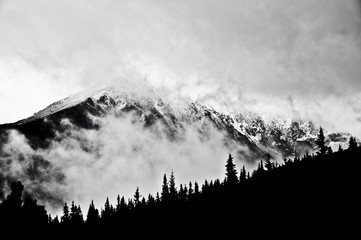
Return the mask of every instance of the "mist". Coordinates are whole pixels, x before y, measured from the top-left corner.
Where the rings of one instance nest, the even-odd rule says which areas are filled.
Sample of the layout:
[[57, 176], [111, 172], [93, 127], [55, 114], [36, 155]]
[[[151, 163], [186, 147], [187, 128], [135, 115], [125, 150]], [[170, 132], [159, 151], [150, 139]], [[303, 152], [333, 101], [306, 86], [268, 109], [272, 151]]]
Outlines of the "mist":
[[[98, 207], [103, 205], [107, 196], [114, 203], [118, 194], [126, 198], [132, 198], [137, 187], [139, 187], [142, 195], [146, 198], [149, 193], [153, 195], [161, 191], [163, 173], [168, 175], [174, 170], [177, 185], [196, 181], [201, 185], [205, 180], [224, 179], [224, 164], [230, 152], [237, 158], [237, 168], [241, 168], [246, 162], [240, 162], [241, 158], [236, 154], [240, 150], [246, 152], [247, 148], [229, 142], [225, 145], [226, 134], [217, 130], [209, 123], [202, 134], [196, 124], [192, 126], [185, 126], [180, 135], [174, 139], [169, 138], [161, 125], [155, 125], [150, 128], [145, 128], [141, 121], [133, 114], [122, 117], [111, 114], [104, 118], [90, 117], [101, 127], [93, 130], [79, 129], [66, 119], [62, 120], [62, 124], [67, 130], [56, 135], [49, 148], [35, 150], [30, 147], [25, 137], [14, 130], [10, 131], [8, 142], [2, 147], [2, 178], [8, 181], [15, 180], [22, 181], [28, 194], [45, 204], [50, 213], [61, 215], [61, 207], [63, 203], [74, 201], [82, 206], [84, 212], [92, 199]], [[9, 193], [6, 184], [3, 191]]]
[[[181, 95], [214, 107], [223, 112], [238, 112], [249, 110], [264, 115], [278, 115], [284, 118], [306, 118], [326, 128], [350, 132], [361, 137], [359, 100], [361, 87], [359, 79], [361, 59], [361, 19], [358, 0], [300, 1], [249, 1], [231, 0], [171, 1], [94, 1], [81, 0], [73, 1], [36, 0], [22, 1], [12, 1], [2, 0], [0, 7], [0, 56], [0, 108], [7, 113], [1, 116], [0, 123], [15, 121], [27, 117], [55, 101], [98, 83], [131, 75], [134, 71], [143, 77], [133, 81], [148, 85], [154, 88], [164, 88], [165, 92]], [[288, 101], [291, 96], [293, 104]]]

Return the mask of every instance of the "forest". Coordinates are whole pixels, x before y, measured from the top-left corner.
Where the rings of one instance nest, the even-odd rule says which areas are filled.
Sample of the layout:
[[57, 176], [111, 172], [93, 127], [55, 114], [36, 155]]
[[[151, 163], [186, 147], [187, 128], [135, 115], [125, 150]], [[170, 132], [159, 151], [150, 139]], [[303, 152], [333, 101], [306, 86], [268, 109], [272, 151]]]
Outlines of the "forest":
[[245, 167], [237, 169], [231, 153], [225, 161], [225, 175], [224, 179], [205, 180], [202, 184], [195, 182], [177, 185], [174, 171], [163, 177], [161, 192], [154, 195], [143, 196], [137, 186], [133, 198], [126, 199], [118, 195], [115, 205], [110, 204], [110, 199], [106, 197], [104, 206], [98, 209], [91, 200], [86, 212], [74, 202], [64, 203], [62, 216], [53, 217], [48, 214], [44, 206], [38, 204], [36, 199], [27, 196], [23, 199], [22, 193], [24, 189], [22, 182], [13, 182], [11, 186], [11, 192], [0, 206], [0, 228], [30, 226], [34, 229], [49, 230], [64, 234], [77, 231], [89, 234], [94, 234], [100, 232], [128, 232], [136, 235], [151, 231], [155, 234], [161, 234], [171, 230], [173, 236], [187, 235], [194, 231], [210, 235], [219, 231], [241, 233], [239, 229], [254, 231], [255, 236], [260, 232], [276, 232], [280, 229], [293, 229], [297, 232], [307, 230], [323, 230], [329, 233], [344, 226], [351, 230], [357, 228], [356, 222], [352, 219], [359, 218], [360, 198], [359, 200], [361, 148], [357, 143], [355, 138], [351, 137], [347, 149], [340, 148], [335, 152], [326, 147], [324, 135], [321, 127], [317, 142], [318, 152], [312, 155], [308, 154], [300, 158], [284, 159], [282, 164], [272, 160], [269, 155], [259, 161], [258, 167], [252, 172], [246, 171]]

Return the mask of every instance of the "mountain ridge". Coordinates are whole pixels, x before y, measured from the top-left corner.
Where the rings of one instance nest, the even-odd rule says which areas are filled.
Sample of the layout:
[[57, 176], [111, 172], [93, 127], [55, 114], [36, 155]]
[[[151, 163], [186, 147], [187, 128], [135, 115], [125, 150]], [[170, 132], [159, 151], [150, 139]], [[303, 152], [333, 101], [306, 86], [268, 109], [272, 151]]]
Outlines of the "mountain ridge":
[[[238, 144], [246, 146], [256, 154], [247, 157], [250, 161], [254, 158], [264, 158], [265, 154], [270, 154], [275, 158], [300, 156], [306, 153], [311, 153], [315, 151], [315, 140], [319, 129], [311, 121], [295, 120], [290, 121], [274, 119], [266, 120], [256, 113], [242, 113], [226, 114], [196, 102], [175, 101], [171, 103], [155, 95], [141, 98], [135, 91], [129, 91], [129, 88], [122, 89], [111, 86], [104, 86], [97, 89], [88, 89], [53, 103], [28, 118], [10, 124], [0, 125], [0, 131], [6, 129], [15, 129], [24, 134], [31, 141], [35, 142], [31, 147], [46, 147], [46, 141], [50, 141], [54, 136], [54, 132], [63, 130], [61, 124], [61, 119], [67, 118], [74, 124], [81, 128], [97, 128], [87, 114], [102, 117], [112, 114], [123, 116], [131, 112], [147, 127], [157, 124], [161, 124], [172, 139], [181, 133], [184, 124], [194, 125], [201, 131], [206, 131], [207, 123], [226, 133], [227, 137]], [[350, 134], [344, 133], [328, 133], [327, 138], [328, 144], [335, 150], [339, 145], [346, 146]], [[39, 144], [43, 140], [45, 144]]]

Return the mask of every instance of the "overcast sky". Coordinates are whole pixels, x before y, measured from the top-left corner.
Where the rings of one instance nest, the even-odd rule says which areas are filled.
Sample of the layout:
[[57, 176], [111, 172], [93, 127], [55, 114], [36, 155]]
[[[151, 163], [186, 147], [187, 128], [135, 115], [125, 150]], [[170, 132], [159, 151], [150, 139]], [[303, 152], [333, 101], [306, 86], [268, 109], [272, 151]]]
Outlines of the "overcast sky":
[[0, 0], [0, 123], [11, 122], [27, 117], [55, 101], [82, 90], [96, 83], [109, 81], [116, 82], [126, 78], [136, 82], [141, 81], [153, 87], [161, 87], [169, 93], [180, 94], [213, 106], [224, 111], [240, 111], [250, 110], [267, 114], [310, 119], [333, 130], [349, 131], [361, 137], [361, 8], [357, 0], [271, 0], [267, 1], [249, 0], [142, 0], [138, 1], [130, 0]]

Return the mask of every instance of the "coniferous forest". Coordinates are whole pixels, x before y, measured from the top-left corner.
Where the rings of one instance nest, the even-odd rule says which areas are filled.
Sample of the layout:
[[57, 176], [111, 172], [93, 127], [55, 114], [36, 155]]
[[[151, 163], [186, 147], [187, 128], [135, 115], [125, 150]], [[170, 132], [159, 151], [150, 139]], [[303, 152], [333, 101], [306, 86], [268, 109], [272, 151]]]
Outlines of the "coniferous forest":
[[206, 180], [202, 183], [193, 182], [177, 185], [175, 173], [164, 174], [161, 192], [154, 195], [143, 196], [140, 189], [136, 187], [133, 198], [127, 199], [118, 195], [115, 205], [110, 204], [110, 200], [106, 197], [104, 206], [97, 208], [92, 200], [87, 209], [83, 209], [74, 202], [64, 204], [62, 216], [51, 217], [43, 206], [29, 196], [23, 198], [22, 193], [25, 186], [20, 182], [14, 182], [11, 187], [11, 192], [0, 206], [0, 226], [4, 228], [16, 226], [31, 226], [35, 229], [50, 230], [58, 233], [67, 234], [76, 231], [89, 235], [101, 232], [115, 232], [130, 233], [138, 236], [151, 233], [168, 235], [172, 237], [187, 236], [191, 237], [194, 231], [209, 236], [220, 231], [240, 235], [251, 232], [255, 236], [260, 233], [267, 234], [276, 233], [285, 229], [292, 230], [295, 235], [311, 230], [315, 230], [329, 234], [340, 229], [350, 232], [357, 231], [360, 206], [360, 175], [361, 147], [357, 146], [355, 139], [351, 137], [348, 149], [339, 149], [336, 153], [324, 148], [324, 141], [320, 135], [318, 140], [319, 152], [313, 155], [306, 155], [300, 158], [284, 159], [284, 163], [276, 163], [267, 156], [259, 162], [257, 169], [252, 172], [247, 172], [244, 166], [238, 169], [231, 154], [225, 160], [225, 179]]

